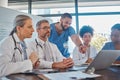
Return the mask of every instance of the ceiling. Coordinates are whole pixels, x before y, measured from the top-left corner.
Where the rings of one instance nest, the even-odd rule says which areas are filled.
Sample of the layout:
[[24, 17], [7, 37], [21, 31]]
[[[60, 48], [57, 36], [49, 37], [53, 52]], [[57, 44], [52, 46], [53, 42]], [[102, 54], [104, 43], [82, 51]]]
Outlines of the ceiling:
[[[46, 2], [50, 1], [48, 2], [52, 1], [53, 2], [54, 1], [59, 2], [63, 1], [61, 2], [65, 1], [70, 2], [71, 1], [75, 1], [73, 0], [31, 0], [33, 2], [37, 2], [35, 1], [39, 2], [38, 1], [42, 2]], [[8, 0], [8, 3], [17, 3], [24, 2], [28, 2], [28, 0]], [[30, 0], [29, 0], [29, 1], [30, 1]]]
[[[32, 8], [53, 8], [68, 7], [73, 7], [75, 5], [74, 1], [76, 0], [29, 0], [32, 1]], [[110, 6], [112, 5], [113, 7], [113, 5], [118, 6], [120, 5], [120, 0], [78, 0], [79, 4], [78, 2], [78, 6], [84, 6], [82, 7], [86, 6], [88, 7], [89, 6], [107, 6], [105, 5]], [[8, 0], [8, 4], [9, 8], [16, 9], [25, 9], [26, 8], [27, 10], [28, 6], [28, 0]]]
[[[43, 2], [50, 1], [63, 2], [73, 2], [75, 0], [30, 0], [33, 2], [39, 1]], [[77, 0], [80, 2], [95, 2], [108, 1], [120, 1], [120, 0]], [[24, 2], [28, 2], [28, 0], [8, 0], [8, 3], [17, 3]]]

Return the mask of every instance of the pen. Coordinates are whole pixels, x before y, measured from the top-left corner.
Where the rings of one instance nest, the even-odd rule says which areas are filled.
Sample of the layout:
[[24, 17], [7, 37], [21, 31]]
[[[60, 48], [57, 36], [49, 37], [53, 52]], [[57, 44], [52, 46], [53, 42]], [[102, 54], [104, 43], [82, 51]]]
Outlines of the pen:
[[79, 78], [79, 79], [76, 77], [70, 77], [70, 79], [77, 80], [96, 80], [93, 78]]

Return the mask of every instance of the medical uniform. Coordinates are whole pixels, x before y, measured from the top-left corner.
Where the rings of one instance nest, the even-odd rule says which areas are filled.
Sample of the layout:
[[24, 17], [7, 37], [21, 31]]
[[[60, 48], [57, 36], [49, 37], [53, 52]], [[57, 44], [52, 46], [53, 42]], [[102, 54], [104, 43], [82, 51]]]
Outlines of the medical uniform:
[[[38, 38], [37, 39], [32, 41], [28, 44], [30, 49], [33, 51], [37, 52], [39, 56], [40, 62], [40, 68], [52, 68], [52, 66], [53, 62], [59, 62], [63, 60], [64, 59], [65, 59], [61, 54], [59, 50], [56, 45], [48, 41], [45, 42]], [[44, 50], [44, 45], [45, 43], [48, 48], [46, 49], [48, 50]]]
[[[12, 37], [12, 36], [9, 36], [0, 42], [0, 77], [3, 76], [5, 76], [13, 73], [17, 73], [24, 72], [28, 70], [32, 70], [33, 66], [32, 68], [32, 63], [30, 59], [24, 60], [24, 56], [20, 43], [20, 41], [16, 33], [14, 33], [13, 36], [15, 40], [16, 42], [16, 47], [20, 49], [20, 52], [18, 49], [14, 49], [15, 47], [15, 43]], [[31, 52], [28, 50], [27, 50], [27, 53]], [[31, 54], [27, 54], [27, 57], [30, 55]]]
[[[102, 49], [103, 50], [116, 50], [115, 47], [114, 43], [112, 42], [109, 42], [105, 43], [105, 44]], [[120, 55], [117, 59], [117, 61], [120, 61]]]
[[51, 35], [50, 33], [49, 41], [57, 45], [58, 48], [64, 57], [70, 57], [70, 53], [67, 51], [69, 50], [64, 47], [64, 43], [67, 43], [68, 41], [69, 36], [73, 35], [74, 33], [75, 35], [75, 31], [71, 26], [66, 29], [60, 34], [58, 34], [55, 27], [55, 23], [54, 23], [50, 25], [51, 29]]
[[[72, 58], [73, 56], [73, 60], [75, 64], [75, 65], [79, 65], [83, 64], [88, 60], [86, 59], [90, 58], [94, 59], [97, 54], [97, 51], [95, 47], [91, 45], [90, 44], [89, 51], [85, 51], [87, 52], [83, 54], [84, 53], [80, 53], [78, 47], [75, 47], [72, 54], [73, 55]], [[89, 54], [88, 55], [88, 53], [89, 53]]]

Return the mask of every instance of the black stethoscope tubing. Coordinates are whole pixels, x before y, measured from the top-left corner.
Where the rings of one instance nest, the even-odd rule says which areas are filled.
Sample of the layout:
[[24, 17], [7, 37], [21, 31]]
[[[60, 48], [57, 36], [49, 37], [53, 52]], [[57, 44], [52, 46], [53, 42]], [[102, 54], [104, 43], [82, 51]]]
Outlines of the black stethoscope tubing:
[[39, 46], [42, 48], [42, 45], [39, 44], [37, 40], [38, 39], [35, 39], [36, 45], [36, 47]]
[[[17, 47], [17, 43], [13, 35], [12, 34], [12, 38], [14, 42], [14, 43], [15, 46], [14, 51], [17, 50], [19, 51], [22, 56], [22, 50], [21, 52], [20, 48]], [[15, 51], [12, 58], [12, 61], [14, 57], [15, 59]]]
[[[42, 45], [39, 44], [36, 38], [35, 40], [36, 44], [36, 48], [38, 48], [38, 46], [42, 49], [43, 49]], [[53, 55], [52, 57], [51, 55], [52, 61], [54, 61]], [[51, 52], [52, 52], [52, 51], [51, 50]]]

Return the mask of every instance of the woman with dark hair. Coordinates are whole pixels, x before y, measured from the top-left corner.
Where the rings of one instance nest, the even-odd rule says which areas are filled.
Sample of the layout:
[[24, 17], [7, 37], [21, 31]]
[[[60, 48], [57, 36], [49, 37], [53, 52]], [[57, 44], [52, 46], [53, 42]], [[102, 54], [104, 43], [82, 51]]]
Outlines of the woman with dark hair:
[[[105, 43], [105, 44], [102, 49], [103, 50], [120, 50], [120, 24], [116, 24], [112, 26], [111, 29], [111, 37], [110, 35], [111, 39], [111, 42], [109, 42]], [[115, 62], [115, 63], [120, 64], [120, 56]]]
[[88, 26], [84, 25], [86, 26], [84, 26], [80, 29], [80, 33], [79, 34], [82, 39], [83, 43], [86, 48], [87, 49], [85, 53], [80, 53], [78, 48], [76, 47], [74, 48], [73, 53], [73, 58], [75, 65], [80, 65], [86, 63], [90, 63], [94, 58], [97, 54], [97, 51], [95, 47], [90, 44], [91, 40], [93, 36], [93, 31], [94, 31], [92, 27]]
[[30, 50], [28, 50], [24, 41], [25, 38], [31, 38], [33, 31], [34, 31], [32, 23], [32, 19], [29, 16], [25, 15], [20, 15], [16, 16], [16, 17], [14, 21], [14, 27], [12, 31], [9, 36], [4, 39], [0, 42], [0, 77], [3, 76], [10, 75], [8, 74], [19, 73], [24, 72], [28, 70], [32, 70], [35, 65], [36, 61], [37, 63], [38, 58], [36, 53], [34, 52], [30, 52]]

